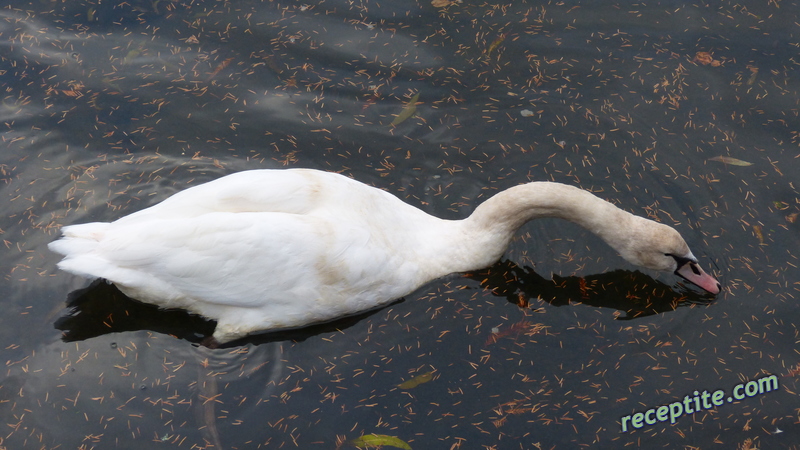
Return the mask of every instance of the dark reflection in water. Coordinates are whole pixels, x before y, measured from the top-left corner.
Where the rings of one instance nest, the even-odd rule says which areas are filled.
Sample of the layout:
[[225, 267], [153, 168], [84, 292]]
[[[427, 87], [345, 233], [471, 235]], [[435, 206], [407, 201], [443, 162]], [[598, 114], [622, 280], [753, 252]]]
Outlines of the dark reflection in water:
[[107, 334], [129, 331], [148, 330], [169, 335], [192, 342], [199, 342], [203, 337], [213, 333], [214, 323], [181, 310], [166, 310], [129, 299], [112, 284], [107, 283], [103, 280], [96, 280], [87, 287], [70, 293], [66, 304], [70, 310], [68, 315], [62, 317], [55, 322], [55, 327], [63, 332], [64, 342], [82, 341]]
[[[68, 314], [55, 321], [55, 327], [63, 332], [63, 340], [67, 342], [82, 341], [113, 333], [147, 330], [168, 335], [198, 344], [213, 334], [217, 322], [177, 309], [162, 309], [157, 306], [140, 302], [126, 296], [114, 285], [99, 279], [94, 281], [87, 287], [70, 293], [67, 300]], [[375, 313], [378, 309], [324, 323], [301, 328], [254, 334], [242, 339], [227, 343], [219, 348], [230, 348], [245, 344], [255, 345], [283, 341], [300, 342], [317, 335], [344, 330], [356, 323], [363, 318]]]
[[600, 308], [611, 308], [625, 315], [615, 315], [616, 320], [629, 320], [672, 311], [682, 307], [696, 305], [710, 305], [715, 301], [715, 297], [687, 287], [681, 284], [677, 290], [638, 271], [617, 270], [595, 275], [561, 277], [555, 274], [552, 280], [545, 279], [529, 267], [521, 267], [512, 261], [504, 260], [487, 269], [467, 274], [497, 296], [505, 297], [509, 302], [527, 307], [529, 299], [539, 299], [553, 306], [563, 306], [580, 304]]

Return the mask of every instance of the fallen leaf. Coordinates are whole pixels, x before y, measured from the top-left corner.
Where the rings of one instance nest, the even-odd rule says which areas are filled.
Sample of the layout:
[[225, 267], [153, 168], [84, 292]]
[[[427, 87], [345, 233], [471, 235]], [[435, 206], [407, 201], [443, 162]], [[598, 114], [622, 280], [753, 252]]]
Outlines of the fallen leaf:
[[368, 434], [352, 440], [349, 442], [353, 445], [360, 448], [375, 448], [383, 446], [389, 446], [406, 450], [412, 450], [409, 444], [398, 438], [393, 436], [372, 434]]
[[505, 34], [501, 34], [500, 36], [491, 43], [486, 52], [487, 57], [490, 56], [493, 51], [505, 40], [506, 36]]
[[718, 156], [707, 159], [710, 161], [714, 161], [721, 162], [725, 164], [733, 165], [738, 166], [751, 166], [752, 163], [735, 158], [731, 157], [723, 156]]
[[395, 118], [391, 123], [391, 126], [396, 126], [413, 116], [416, 111], [416, 105], [420, 95], [418, 91], [407, 103], [401, 112]]
[[434, 372], [431, 371], [417, 376], [410, 379], [398, 385], [399, 388], [405, 390], [412, 389], [422, 384], [432, 381]]
[[774, 201], [773, 203], [776, 208], [780, 210], [784, 210], [789, 208], [789, 204], [786, 203], [781, 201]]
[[713, 67], [717, 67], [721, 65], [721, 63], [719, 60], [715, 60], [709, 52], [697, 52], [695, 56], [692, 61], [699, 64], [704, 65], [710, 65]]
[[748, 80], [747, 83], [748, 85], [752, 85], [755, 83], [758, 73], [759, 69], [757, 67], [751, 66], [747, 66], [747, 68], [751, 71], [751, 75]]
[[515, 323], [503, 330], [496, 329], [492, 328], [492, 333], [487, 340], [484, 345], [487, 346], [496, 343], [500, 339], [512, 335], [516, 337], [520, 334], [536, 326], [525, 320], [521, 320], [520, 322]]
[[129, 64], [137, 57], [142, 53], [142, 49], [140, 48], [136, 48], [130, 50], [123, 59], [122, 61], [122, 65], [127, 65]]
[[693, 61], [701, 64], [706, 65], [710, 64], [713, 60], [713, 58], [710, 53], [706, 52], [697, 52], [694, 58], [693, 57]]
[[234, 60], [234, 58], [228, 58], [221, 62], [222, 63], [216, 67], [214, 71], [210, 74], [206, 81], [207, 82], [211, 81], [214, 78]]
[[753, 230], [760, 244], [764, 245], [764, 239], [761, 227], [758, 225], [753, 225]]

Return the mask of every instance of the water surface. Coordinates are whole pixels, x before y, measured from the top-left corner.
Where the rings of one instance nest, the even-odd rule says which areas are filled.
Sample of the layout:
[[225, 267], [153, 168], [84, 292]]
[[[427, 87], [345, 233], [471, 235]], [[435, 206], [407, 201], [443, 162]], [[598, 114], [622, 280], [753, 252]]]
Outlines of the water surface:
[[[0, 10], [1, 139], [3, 319], [0, 356], [6, 368], [0, 381], [0, 409], [7, 425], [0, 444], [12, 448], [334, 448], [367, 433], [396, 436], [415, 448], [566, 448], [602, 446], [787, 448], [797, 441], [798, 311], [797, 307], [798, 163], [798, 6], [796, 2], [639, 4], [598, 2], [449, 3], [383, 1], [164, 1], [16, 1]], [[62, 225], [118, 218], [196, 184], [244, 169], [306, 167], [340, 172], [389, 191], [429, 213], [446, 218], [463, 218], [494, 192], [530, 180], [551, 180], [582, 186], [634, 213], [677, 227], [704, 265], [722, 280], [724, 293], [710, 298], [669, 274], [640, 273], [593, 236], [576, 226], [553, 220], [536, 221], [521, 229], [501, 263], [483, 272], [437, 280], [388, 308], [308, 330], [255, 336], [236, 346], [212, 350], [196, 345], [214, 325], [183, 314], [142, 307], [101, 284], [85, 292], [88, 282], [55, 270], [58, 257], [45, 249]], [[772, 374], [778, 376], [781, 389], [622, 434], [621, 417], [681, 400], [696, 391], [724, 389]], [[418, 376], [427, 381], [412, 388], [399, 385]]]

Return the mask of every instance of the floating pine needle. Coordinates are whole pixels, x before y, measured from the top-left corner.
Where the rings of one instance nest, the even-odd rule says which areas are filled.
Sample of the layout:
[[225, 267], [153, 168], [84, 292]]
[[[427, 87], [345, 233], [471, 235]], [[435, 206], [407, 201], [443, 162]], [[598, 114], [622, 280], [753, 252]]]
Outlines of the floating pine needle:
[[[584, 278], [580, 277], [582, 278], [579, 278], [579, 289], [581, 294], [581, 298], [585, 300], [587, 300], [590, 298], [590, 294], [592, 290], [592, 289]], [[592, 284], [596, 283], [596, 280], [595, 280]]]
[[795, 377], [799, 375], [800, 375], [800, 363], [796, 365], [791, 369], [789, 371], [784, 377]]
[[432, 381], [434, 372], [432, 371], [417, 376], [410, 379], [396, 386], [401, 389], [406, 390], [412, 389], [422, 384]]
[[393, 436], [372, 434], [368, 434], [352, 440], [349, 442], [353, 445], [360, 448], [376, 448], [384, 446], [388, 446], [407, 450], [411, 450], [410, 445], [404, 441], [398, 438]]
[[398, 116], [391, 122], [391, 126], [394, 127], [398, 125], [414, 115], [416, 111], [416, 105], [420, 95], [419, 91], [413, 96], [405, 106]]
[[710, 161], [715, 161], [720, 162], [726, 164], [738, 166], [751, 166], [752, 163], [735, 158], [731, 157], [723, 156], [717, 156], [707, 159]]

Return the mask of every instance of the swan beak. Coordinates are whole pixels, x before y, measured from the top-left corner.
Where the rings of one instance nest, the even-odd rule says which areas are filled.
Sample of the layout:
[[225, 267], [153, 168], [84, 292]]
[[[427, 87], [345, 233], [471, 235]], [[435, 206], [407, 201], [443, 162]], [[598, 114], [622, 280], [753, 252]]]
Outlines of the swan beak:
[[678, 268], [675, 273], [690, 282], [712, 294], [718, 294], [721, 289], [720, 283], [713, 277], [703, 271], [698, 264], [692, 261], [688, 261]]

